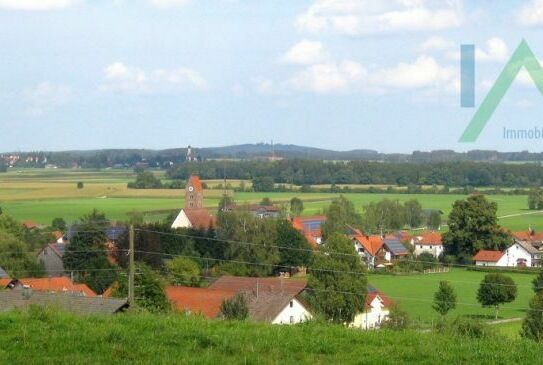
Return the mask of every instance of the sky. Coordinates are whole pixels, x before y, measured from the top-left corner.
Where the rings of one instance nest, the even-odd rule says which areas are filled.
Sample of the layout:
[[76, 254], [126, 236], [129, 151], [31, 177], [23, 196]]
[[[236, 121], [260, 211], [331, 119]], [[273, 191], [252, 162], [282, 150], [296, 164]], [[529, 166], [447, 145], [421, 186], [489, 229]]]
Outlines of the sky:
[[[525, 39], [537, 57], [543, 59], [543, 0], [511, 1], [409, 0], [0, 0], [0, 151], [61, 150], [76, 149], [206, 147], [270, 141], [339, 150], [372, 149], [385, 153], [453, 149], [459, 151], [478, 149], [543, 151], [543, 138], [513, 140], [504, 138], [504, 129], [543, 130], [543, 98], [526, 72], [522, 70], [475, 143], [459, 143], [459, 138], [519, 43]], [[460, 44], [476, 45], [476, 108], [460, 107]]]

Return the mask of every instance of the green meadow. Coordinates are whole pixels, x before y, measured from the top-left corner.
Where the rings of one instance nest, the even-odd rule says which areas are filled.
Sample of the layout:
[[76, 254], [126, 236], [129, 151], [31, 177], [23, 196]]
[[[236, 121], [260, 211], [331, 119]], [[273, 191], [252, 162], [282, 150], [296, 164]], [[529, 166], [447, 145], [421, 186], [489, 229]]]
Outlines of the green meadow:
[[[481, 281], [486, 274], [485, 272], [470, 271], [460, 268], [453, 268], [449, 273], [424, 274], [400, 276], [370, 274], [368, 279], [369, 283], [378, 288], [405, 309], [413, 320], [425, 324], [435, 321], [439, 316], [432, 308], [433, 297], [438, 288], [440, 281], [449, 281], [454, 288], [457, 295], [457, 307], [449, 313], [452, 318], [459, 315], [488, 320], [494, 320], [495, 308], [484, 308], [477, 302], [476, 295]], [[535, 276], [530, 274], [518, 273], [505, 273], [513, 279], [517, 286], [518, 294], [514, 302], [505, 304], [500, 308], [499, 319], [524, 318], [529, 301], [533, 295], [531, 282]]]
[[94, 316], [80, 317], [35, 309], [28, 312], [0, 314], [0, 363], [5, 364], [163, 364], [371, 364], [522, 364], [535, 363], [543, 357], [543, 347], [537, 343], [502, 335], [495, 331], [482, 338], [469, 338], [460, 336], [416, 331], [364, 331], [327, 324], [312, 323], [290, 326], [285, 326], [232, 321], [209, 320], [181, 315], [119, 314], [112, 316]]
[[[183, 191], [170, 189], [135, 190], [126, 188], [127, 182], [134, 180], [135, 174], [130, 170], [119, 170], [107, 169], [101, 170], [37, 169], [9, 170], [11, 171], [0, 175], [0, 206], [7, 212], [20, 220], [32, 220], [42, 224], [49, 224], [54, 217], [62, 217], [68, 221], [73, 221], [94, 208], [104, 211], [111, 219], [124, 220], [132, 212], [136, 211], [144, 213], [149, 221], [163, 218], [173, 211], [179, 210], [184, 204]], [[543, 216], [541, 212], [534, 214], [526, 209], [528, 197], [509, 195], [489, 195], [488, 199], [498, 202], [498, 215], [505, 217], [500, 219], [501, 224], [513, 230], [524, 230], [530, 226], [543, 229]], [[235, 192], [230, 191], [237, 203], [258, 203], [263, 197], [269, 197], [276, 203], [286, 203], [293, 197], [297, 196], [304, 201], [304, 215], [319, 214], [339, 194], [321, 193], [281, 192], [273, 193]], [[360, 212], [365, 204], [387, 198], [401, 200], [418, 199], [425, 208], [441, 209], [447, 216], [455, 200], [466, 198], [462, 195], [404, 194], [370, 194], [353, 193], [344, 195], [353, 202]], [[219, 189], [210, 189], [205, 191], [205, 205], [212, 210], [216, 207], [223, 191]], [[216, 187], [222, 182], [215, 180], [207, 182], [209, 186]], [[227, 181], [233, 186], [239, 185], [239, 180]], [[76, 189], [79, 181], [84, 183], [84, 189]], [[164, 171], [156, 171], [159, 177], [164, 178]]]

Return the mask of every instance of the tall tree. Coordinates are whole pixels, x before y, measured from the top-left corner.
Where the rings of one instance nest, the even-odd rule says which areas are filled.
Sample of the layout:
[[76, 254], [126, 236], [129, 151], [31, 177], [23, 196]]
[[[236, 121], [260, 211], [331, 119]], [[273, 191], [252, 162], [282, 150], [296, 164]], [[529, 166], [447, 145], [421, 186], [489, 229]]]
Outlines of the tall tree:
[[405, 223], [405, 210], [401, 203], [397, 200], [384, 199], [378, 202], [372, 202], [364, 207], [364, 229], [369, 232], [383, 233], [387, 231], [401, 228]]
[[422, 224], [423, 220], [423, 215], [422, 206], [417, 199], [407, 200], [404, 204], [405, 214], [406, 223], [412, 228], [418, 227]]
[[294, 217], [299, 216], [300, 216], [304, 209], [303, 201], [300, 199], [296, 197], [293, 197], [290, 201], [290, 212]]
[[169, 260], [165, 263], [170, 283], [177, 285], [193, 286], [195, 287], [199, 286], [201, 273], [199, 265], [194, 261], [188, 258], [182, 257], [177, 257]]
[[440, 281], [438, 291], [434, 294], [434, 300], [433, 309], [443, 316], [445, 316], [448, 312], [456, 307], [456, 295], [453, 288], [448, 281]]
[[453, 208], [449, 216], [449, 231], [443, 234], [443, 242], [445, 250], [447, 254], [456, 256], [460, 261], [467, 261], [471, 260], [471, 256], [481, 249], [494, 250], [504, 250], [512, 241], [510, 233], [501, 228], [497, 222], [497, 203], [488, 201], [483, 195], [474, 195], [464, 200], [459, 200], [454, 203]]
[[65, 232], [67, 227], [67, 225], [64, 219], [62, 218], [55, 218], [52, 220], [51, 227], [52, 229], [57, 230], [61, 232]]
[[320, 253], [313, 256], [308, 285], [309, 299], [321, 313], [329, 320], [335, 323], [351, 323], [356, 315], [364, 310], [365, 300], [367, 293], [367, 280], [364, 266], [355, 251], [350, 239], [339, 233], [333, 233], [327, 240]]
[[517, 295], [517, 286], [511, 277], [498, 273], [492, 273], [486, 275], [480, 284], [477, 294], [477, 300], [485, 307], [496, 307], [495, 318], [498, 319], [499, 305], [514, 301]]
[[528, 205], [529, 209], [534, 210], [539, 210], [543, 209], [543, 192], [539, 186], [532, 188], [528, 196]]
[[428, 228], [433, 230], [437, 230], [440, 228], [442, 219], [441, 218], [441, 213], [437, 210], [432, 210], [429, 214], [427, 218], [427, 222], [426, 223]]
[[67, 271], [72, 271], [77, 280], [86, 284], [97, 293], [101, 293], [107, 289], [116, 279], [116, 265], [111, 264], [108, 259], [108, 253], [106, 245], [107, 239], [105, 230], [109, 223], [104, 214], [94, 210], [89, 214], [84, 216], [78, 226], [76, 234], [72, 237], [63, 257], [63, 261]]
[[535, 278], [532, 280], [533, 290], [535, 293], [536, 294], [542, 293], [543, 291], [543, 271], [540, 271], [536, 278]]
[[361, 227], [361, 216], [357, 213], [353, 203], [342, 195], [337, 199], [335, 199], [325, 211], [327, 219], [323, 226], [324, 235], [329, 236], [335, 233], [345, 233], [347, 225], [357, 227]]
[[305, 237], [286, 220], [277, 220], [277, 244], [282, 248], [279, 248], [280, 260], [280, 267], [298, 267], [303, 266], [307, 267], [310, 262], [312, 255], [312, 249]]
[[521, 332], [521, 336], [525, 338], [531, 339], [538, 342], [543, 342], [543, 293], [537, 293], [531, 300], [529, 304], [529, 309], [523, 322]]
[[257, 218], [245, 211], [238, 212], [224, 212], [218, 215], [217, 237], [223, 241], [225, 259], [236, 261], [236, 274], [243, 274], [253, 276], [266, 276], [271, 274], [280, 260], [280, 255], [276, 244], [277, 238], [276, 224], [274, 219], [263, 219]]
[[[157, 274], [153, 269], [143, 263], [139, 262], [135, 264], [136, 271], [134, 289], [135, 302], [138, 307], [145, 309], [153, 313], [162, 313], [167, 312], [171, 309], [171, 305], [165, 294], [164, 287], [165, 289], [164, 281], [161, 276]], [[114, 285], [113, 296], [118, 297], [127, 297], [128, 293], [128, 279], [126, 274], [120, 276], [119, 281]]]

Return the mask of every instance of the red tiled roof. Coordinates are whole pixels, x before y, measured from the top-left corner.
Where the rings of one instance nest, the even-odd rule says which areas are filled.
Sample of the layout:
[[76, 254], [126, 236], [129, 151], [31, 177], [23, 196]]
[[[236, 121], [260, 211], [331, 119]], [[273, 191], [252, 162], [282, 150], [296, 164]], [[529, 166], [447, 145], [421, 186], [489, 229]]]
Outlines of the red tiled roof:
[[387, 296], [382, 293], [378, 291], [373, 291], [375, 292], [369, 292], [366, 297], [365, 302], [365, 306], [368, 310], [373, 300], [378, 296], [381, 300], [385, 308], [389, 308], [392, 304], [392, 302]]
[[63, 237], [63, 233], [59, 231], [55, 231], [53, 233], [52, 231], [52, 235], [56, 238], [54, 239], [58, 240]]
[[318, 249], [319, 247], [319, 245], [317, 239], [317, 238], [322, 236], [318, 235], [320, 236], [314, 236], [312, 233], [308, 232], [304, 234], [304, 235], [306, 239], [309, 243], [314, 249]]
[[428, 245], [441, 245], [442, 243], [442, 235], [436, 232], [427, 232], [417, 237], [421, 237], [417, 240], [417, 244]]
[[515, 239], [522, 241], [543, 241], [543, 232], [542, 232], [521, 231], [517, 232], [513, 232], [512, 234]]
[[[28, 278], [18, 279], [18, 281], [24, 285], [29, 285], [34, 291], [59, 292], [70, 292], [80, 294], [91, 297], [97, 297], [96, 293], [90, 289], [87, 285], [73, 283], [68, 277], [53, 277], [51, 278]], [[13, 279], [0, 279], [0, 285], [5, 288]]]
[[501, 251], [483, 250], [478, 251], [474, 257], [473, 255], [473, 260], [475, 261], [492, 262], [496, 262], [505, 254]]
[[174, 304], [176, 309], [180, 311], [189, 311], [193, 313], [199, 313], [203, 315], [207, 318], [216, 318], [220, 313], [220, 308], [223, 300], [229, 299], [235, 296], [235, 292], [229, 290], [205, 288], [199, 288], [179, 286], [168, 286], [165, 290], [167, 297]]
[[353, 238], [363, 246], [365, 250], [373, 256], [375, 256], [379, 250], [383, 247], [384, 243], [383, 239], [378, 235], [367, 236], [361, 235], [357, 235]]
[[199, 176], [195, 175], [191, 175], [188, 181], [187, 186], [191, 184], [194, 188], [196, 192], [203, 192], [203, 187], [200, 179]]
[[189, 209], [183, 209], [186, 215], [191, 224], [195, 228], [203, 228], [207, 229], [215, 225], [215, 220], [213, 216], [211, 216], [208, 210], [204, 208], [191, 208]]
[[253, 291], [266, 292], [264, 291], [279, 293], [284, 292], [294, 296], [297, 295], [307, 287], [307, 281], [302, 279], [274, 278], [239, 277], [226, 275], [219, 278], [208, 288], [212, 289], [229, 290], [237, 293], [242, 292]]

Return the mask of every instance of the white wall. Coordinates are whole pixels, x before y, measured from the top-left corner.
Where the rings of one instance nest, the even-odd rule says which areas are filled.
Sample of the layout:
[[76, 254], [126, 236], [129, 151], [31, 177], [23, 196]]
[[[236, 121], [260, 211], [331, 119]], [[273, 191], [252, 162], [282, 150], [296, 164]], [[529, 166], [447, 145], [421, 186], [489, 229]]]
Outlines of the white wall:
[[423, 253], [423, 252], [427, 252], [431, 254], [435, 257], [438, 258], [443, 251], [443, 246], [442, 244], [430, 245], [423, 245], [414, 243], [415, 248], [414, 252], [416, 256], [417, 256]]
[[354, 321], [350, 325], [350, 327], [364, 329], [375, 329], [380, 327], [381, 323], [387, 319], [389, 315], [389, 310], [383, 306], [382, 302], [377, 295], [370, 304], [370, 308], [364, 312], [360, 313], [355, 316]]
[[294, 324], [304, 322], [312, 318], [311, 314], [298, 300], [294, 299], [290, 303], [286, 305], [283, 309], [272, 322], [272, 324]]
[[515, 243], [507, 249], [501, 259], [498, 261], [497, 266], [504, 266], [513, 267], [517, 266], [519, 258], [526, 260], [526, 266], [531, 267], [532, 265], [532, 258], [531, 254], [527, 252], [524, 248], [517, 243]]
[[171, 228], [175, 229], [176, 228], [190, 228], [193, 226], [192, 225], [185, 213], [182, 209], [174, 221], [171, 227]]

